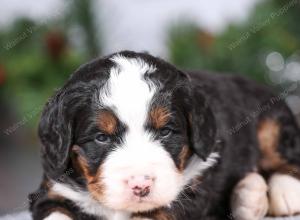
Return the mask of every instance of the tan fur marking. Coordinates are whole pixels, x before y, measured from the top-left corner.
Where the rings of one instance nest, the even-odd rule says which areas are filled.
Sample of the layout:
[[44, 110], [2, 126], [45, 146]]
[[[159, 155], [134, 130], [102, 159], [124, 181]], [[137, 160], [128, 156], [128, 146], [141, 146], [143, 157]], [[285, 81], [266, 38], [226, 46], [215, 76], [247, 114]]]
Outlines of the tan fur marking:
[[[48, 214], [46, 215], [49, 215], [54, 212], [58, 212], [63, 214], [71, 218], [72, 220], [74, 216], [73, 215], [70, 211], [62, 207], [54, 207], [56, 208], [52, 208], [48, 210], [47, 211]], [[52, 189], [49, 189], [47, 195], [48, 198], [52, 200], [63, 202], [65, 202], [66, 198], [57, 193], [52, 191]]]
[[51, 188], [52, 184], [47, 178], [44, 178], [41, 184], [41, 186], [47, 190], [49, 190]]
[[262, 158], [260, 161], [260, 167], [265, 171], [273, 170], [276, 169], [284, 164], [285, 162], [281, 157], [281, 156], [277, 150], [279, 142], [280, 134], [280, 124], [274, 120], [268, 119], [261, 122], [258, 127], [258, 132], [257, 134], [259, 143], [260, 151], [261, 149]]
[[259, 164], [261, 169], [268, 172], [274, 172], [282, 174], [286, 174], [294, 177], [300, 180], [300, 167], [288, 163], [288, 161], [284, 158], [280, 154], [277, 149], [278, 149], [280, 134], [280, 125], [276, 121], [269, 119], [266, 120], [261, 122], [258, 128], [258, 136], [259, 144], [262, 155], [262, 157]]
[[280, 167], [276, 170], [277, 173], [289, 175], [296, 178], [300, 180], [300, 168], [296, 166], [288, 164], [287, 165], [287, 161], [285, 164]]
[[187, 161], [191, 154], [190, 148], [186, 145], [184, 145], [181, 152], [180, 151], [179, 158], [179, 170], [182, 171], [183, 171], [186, 165]]
[[87, 187], [93, 198], [99, 201], [103, 199], [103, 192], [104, 187], [102, 183], [101, 182], [101, 167], [99, 167], [95, 175], [92, 175], [89, 169], [89, 167], [88, 163], [84, 157], [78, 153], [78, 146], [74, 146], [73, 149], [73, 150], [77, 155], [75, 162], [77, 162], [77, 166], [79, 167], [82, 174], [85, 178], [87, 182]]
[[154, 216], [154, 219], [157, 220], [173, 220], [173, 217], [170, 215], [172, 214], [170, 214], [165, 211], [161, 210], [162, 211], [158, 211]]
[[105, 110], [100, 112], [97, 118], [99, 129], [100, 127], [100, 130], [108, 134], [114, 134], [116, 132], [117, 124], [117, 120], [114, 114], [110, 112]]
[[158, 220], [174, 220], [174, 216], [173, 218], [172, 214], [165, 210], [161, 209], [157, 210], [151, 212], [145, 213], [132, 214], [134, 215], [130, 218], [133, 220], [141, 220], [145, 219]]
[[163, 127], [164, 126], [165, 126], [169, 119], [170, 115], [170, 113], [167, 108], [163, 107], [155, 107], [151, 110], [150, 115], [150, 121], [154, 128], [158, 129]]

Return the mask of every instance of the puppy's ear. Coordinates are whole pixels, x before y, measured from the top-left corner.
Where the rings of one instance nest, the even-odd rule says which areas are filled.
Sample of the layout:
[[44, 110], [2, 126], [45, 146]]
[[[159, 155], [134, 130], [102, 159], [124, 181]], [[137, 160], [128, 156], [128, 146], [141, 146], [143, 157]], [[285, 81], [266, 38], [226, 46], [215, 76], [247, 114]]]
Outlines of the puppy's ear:
[[185, 82], [185, 98], [184, 105], [186, 109], [185, 112], [187, 118], [188, 128], [189, 143], [194, 152], [202, 159], [205, 160], [213, 150], [216, 142], [216, 123], [215, 118], [204, 96], [201, 92], [201, 87], [193, 85], [191, 80], [187, 74], [186, 76], [187, 80]]
[[41, 151], [43, 159], [43, 165], [46, 172], [51, 178], [56, 178], [60, 175], [66, 170], [68, 162], [69, 153], [69, 149], [72, 143], [72, 125], [70, 120], [67, 114], [67, 108], [65, 98], [63, 92], [59, 91], [57, 95], [52, 98], [46, 105], [43, 111], [39, 125], [38, 133], [43, 146], [42, 147]]
[[73, 144], [73, 120], [80, 105], [86, 104], [84, 98], [89, 96], [84, 94], [88, 89], [84, 88], [84, 86], [78, 87], [71, 87], [71, 85], [68, 89], [64, 88], [58, 91], [56, 95], [47, 103], [43, 111], [39, 125], [38, 133], [43, 146], [42, 147], [41, 151], [43, 159], [43, 165], [47, 175], [52, 178], [57, 178], [64, 173], [67, 168], [69, 162], [70, 156], [70, 149]]
[[185, 110], [185, 114], [187, 119], [188, 127], [189, 144], [193, 150], [201, 159], [206, 160], [209, 155], [214, 149], [216, 142], [216, 123], [215, 118], [202, 92], [203, 92], [201, 87], [193, 84], [192, 80], [189, 75], [184, 72], [180, 72], [179, 76], [176, 80], [178, 85], [176, 91], [178, 93], [177, 97], [184, 97], [181, 100]]
[[205, 160], [213, 150], [214, 146], [216, 142], [215, 137], [216, 139], [216, 122], [214, 116], [203, 95], [199, 93], [192, 85], [189, 92], [190, 99], [189, 97], [189, 101], [188, 122], [190, 126], [189, 127], [190, 144], [195, 152], [201, 159]]

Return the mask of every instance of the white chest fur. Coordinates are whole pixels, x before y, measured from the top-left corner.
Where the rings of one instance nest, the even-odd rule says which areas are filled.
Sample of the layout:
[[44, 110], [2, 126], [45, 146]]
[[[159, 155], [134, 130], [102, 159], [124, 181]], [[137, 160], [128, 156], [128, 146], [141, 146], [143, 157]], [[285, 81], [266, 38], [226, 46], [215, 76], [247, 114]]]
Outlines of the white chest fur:
[[64, 184], [60, 183], [54, 183], [52, 189], [52, 191], [72, 201], [86, 213], [97, 216], [105, 217], [108, 220], [130, 220], [130, 213], [111, 210], [100, 205], [98, 201], [94, 200], [89, 194], [90, 193], [77, 190], [79, 191], [76, 191], [68, 186]]

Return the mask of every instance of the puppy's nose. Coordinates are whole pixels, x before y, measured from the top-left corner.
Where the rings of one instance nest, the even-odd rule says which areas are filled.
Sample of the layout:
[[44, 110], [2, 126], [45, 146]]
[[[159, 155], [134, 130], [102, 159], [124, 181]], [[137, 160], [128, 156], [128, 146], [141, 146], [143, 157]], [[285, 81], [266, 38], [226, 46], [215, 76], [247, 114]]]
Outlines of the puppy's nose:
[[132, 192], [135, 196], [142, 197], [148, 196], [150, 192], [153, 185], [154, 179], [153, 177], [146, 175], [142, 176], [132, 176], [128, 181], [128, 185], [132, 191]]

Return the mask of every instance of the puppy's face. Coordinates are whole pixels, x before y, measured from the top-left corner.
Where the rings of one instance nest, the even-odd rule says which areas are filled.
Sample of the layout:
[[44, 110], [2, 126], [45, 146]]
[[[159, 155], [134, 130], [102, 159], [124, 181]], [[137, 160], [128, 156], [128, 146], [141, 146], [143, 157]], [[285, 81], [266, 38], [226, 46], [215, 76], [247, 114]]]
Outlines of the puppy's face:
[[133, 211], [143, 211], [166, 205], [175, 199], [182, 187], [183, 179], [182, 180], [184, 166], [190, 154], [188, 143], [186, 124], [183, 109], [180, 108], [180, 103], [176, 100], [175, 93], [169, 90], [164, 90], [158, 81], [154, 81], [150, 78], [157, 68], [140, 59], [127, 58], [116, 56], [111, 59], [116, 64], [110, 71], [110, 76], [106, 83], [99, 89], [94, 98], [94, 108], [86, 116], [89, 120], [84, 119], [80, 125], [76, 144], [79, 145], [74, 149], [81, 155], [77, 158], [86, 171], [86, 179], [96, 175], [98, 177], [89, 189], [95, 198], [110, 208]]
[[[179, 80], [179, 73], [170, 74], [174, 69], [169, 69], [158, 62], [148, 62], [140, 57], [125, 57], [121, 55], [116, 55], [109, 58], [112, 65], [105, 70], [106, 74], [105, 80], [94, 80], [94, 89], [88, 95], [87, 101], [76, 100], [83, 103], [77, 110], [66, 115], [72, 118], [72, 139], [70, 143], [70, 149], [72, 161], [72, 166], [76, 168], [84, 180], [86, 188], [94, 199], [103, 205], [112, 209], [133, 212], [145, 211], [169, 205], [178, 195], [188, 181], [191, 174], [186, 169], [190, 159], [193, 155], [191, 135], [191, 114], [187, 108], [187, 101], [183, 82]], [[203, 168], [204, 161], [200, 161], [199, 167]]]

